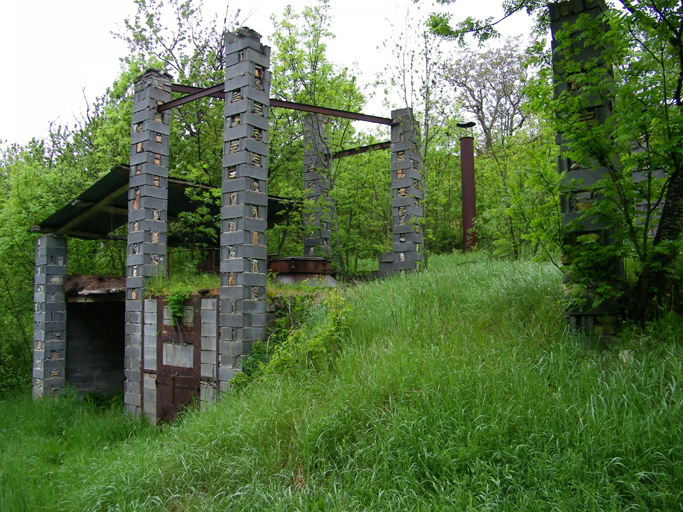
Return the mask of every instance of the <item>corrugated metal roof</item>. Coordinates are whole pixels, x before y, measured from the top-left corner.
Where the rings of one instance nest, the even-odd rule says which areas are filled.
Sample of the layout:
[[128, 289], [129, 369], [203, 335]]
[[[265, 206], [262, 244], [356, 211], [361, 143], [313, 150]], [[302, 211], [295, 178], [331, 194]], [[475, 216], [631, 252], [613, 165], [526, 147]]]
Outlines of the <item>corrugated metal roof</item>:
[[[30, 230], [34, 232], [52, 233], [85, 239], [113, 238], [125, 239], [125, 236], [112, 236], [111, 233], [118, 228], [127, 224], [128, 216], [128, 187], [129, 165], [117, 165], [108, 173], [73, 200]], [[168, 178], [168, 205], [167, 218], [171, 220], [178, 217], [181, 212], [194, 211], [198, 205], [187, 198], [186, 189], [191, 188], [210, 189], [210, 187], [176, 179]], [[274, 219], [291, 208], [291, 201], [286, 201], [280, 198], [269, 196], [268, 205], [269, 228], [274, 223]], [[212, 215], [219, 214], [219, 206], [210, 205]], [[169, 239], [169, 245], [175, 241]]]
[[[77, 197], [40, 223], [32, 228], [32, 231], [45, 232], [60, 232], [70, 223], [72, 223], [93, 207], [118, 190], [122, 191], [110, 200], [104, 209], [100, 210], [70, 227], [67, 231], [60, 234], [81, 238], [102, 238], [127, 222], [127, 196], [129, 167], [124, 165], [118, 165]], [[120, 213], [116, 213], [115, 208], [121, 209]]]

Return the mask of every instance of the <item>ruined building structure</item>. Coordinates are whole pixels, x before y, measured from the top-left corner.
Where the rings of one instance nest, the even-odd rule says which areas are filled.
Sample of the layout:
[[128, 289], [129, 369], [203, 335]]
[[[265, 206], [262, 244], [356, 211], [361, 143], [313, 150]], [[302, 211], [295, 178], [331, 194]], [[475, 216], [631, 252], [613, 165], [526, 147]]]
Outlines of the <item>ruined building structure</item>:
[[[332, 115], [391, 125], [391, 167], [393, 250], [380, 258], [382, 274], [418, 269], [421, 261], [421, 160], [417, 128], [410, 109], [394, 111], [388, 119], [270, 100], [270, 50], [253, 30], [243, 29], [225, 36], [225, 83], [208, 89], [174, 85], [167, 74], [150, 69], [136, 80], [131, 133], [130, 165], [117, 168], [35, 229], [44, 233], [36, 242], [35, 311], [33, 393], [35, 397], [60, 394], [68, 383], [80, 391], [112, 395], [123, 391], [126, 410], [160, 421], [170, 420], [186, 403], [212, 401], [219, 391], [226, 390], [256, 341], [265, 340], [267, 324], [266, 297], [267, 262], [269, 113], [274, 106], [308, 111], [305, 121], [304, 183], [314, 208], [306, 219], [305, 256], [328, 257], [332, 254], [333, 203], [329, 197], [329, 171], [333, 157], [325, 133], [325, 116]], [[196, 98], [208, 96], [225, 99], [220, 219], [220, 286], [219, 295], [193, 295], [184, 305], [180, 316], [172, 311], [166, 298], [147, 295], [146, 281], [166, 273], [169, 218], [184, 200], [185, 183], [169, 178], [170, 109]], [[115, 217], [127, 226], [127, 256], [125, 286], [91, 293], [65, 294], [68, 255], [66, 235], [87, 238], [117, 238], [110, 234]], [[110, 217], [106, 229], [94, 221], [105, 212]], [[185, 92], [189, 95], [172, 101], [172, 92]], [[361, 148], [346, 153], [353, 154], [369, 149]]]

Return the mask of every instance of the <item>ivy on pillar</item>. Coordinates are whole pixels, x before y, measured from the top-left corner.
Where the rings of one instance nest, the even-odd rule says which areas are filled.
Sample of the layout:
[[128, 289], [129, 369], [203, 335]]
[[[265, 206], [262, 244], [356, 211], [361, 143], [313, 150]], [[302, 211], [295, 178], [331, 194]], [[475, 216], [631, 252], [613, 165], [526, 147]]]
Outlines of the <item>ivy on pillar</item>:
[[167, 223], [169, 137], [170, 133], [170, 112], [158, 113], [155, 107], [171, 100], [171, 75], [154, 70], [149, 70], [136, 79], [133, 109], [128, 204], [128, 232], [126, 296], [125, 365], [124, 403], [129, 412], [141, 413], [141, 368], [143, 333], [143, 296], [145, 292], [145, 279], [165, 274]]

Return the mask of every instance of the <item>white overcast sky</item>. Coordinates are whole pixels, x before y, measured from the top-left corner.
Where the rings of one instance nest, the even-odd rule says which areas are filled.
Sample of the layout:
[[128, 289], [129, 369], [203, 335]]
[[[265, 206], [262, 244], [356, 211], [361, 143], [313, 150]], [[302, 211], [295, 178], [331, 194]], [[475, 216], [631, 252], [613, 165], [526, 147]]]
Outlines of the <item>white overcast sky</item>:
[[[133, 0], [0, 0], [0, 142], [25, 144], [32, 138], [46, 138], [50, 123], [70, 124], [85, 111], [86, 99], [91, 102], [104, 93], [120, 71], [119, 58], [127, 54], [125, 44], [111, 35], [123, 26], [123, 19], [134, 16], [136, 9]], [[337, 64], [348, 67], [357, 62], [360, 83], [371, 83], [377, 71], [382, 71], [392, 55], [382, 48], [382, 43], [389, 38], [393, 25], [398, 26], [409, 8], [414, 19], [425, 16], [430, 9], [430, 0], [423, 0], [417, 5], [410, 0], [331, 0], [332, 30], [337, 37], [329, 44], [328, 57]], [[246, 25], [263, 34], [265, 43], [270, 44], [269, 37], [272, 31], [271, 14], [281, 15], [286, 5], [291, 4], [298, 13], [306, 5], [314, 5], [316, 0], [264, 0], [260, 1], [230, 0], [230, 10], [240, 9]], [[455, 22], [471, 14], [482, 18], [499, 14], [501, 0], [460, 0], [446, 9], [453, 14]], [[519, 14], [504, 22], [501, 31], [513, 35], [529, 33], [530, 21], [525, 14]], [[204, 0], [204, 20], [212, 20], [215, 12], [222, 17], [227, 5], [227, 0]], [[369, 105], [365, 113], [386, 116], [377, 100]]]

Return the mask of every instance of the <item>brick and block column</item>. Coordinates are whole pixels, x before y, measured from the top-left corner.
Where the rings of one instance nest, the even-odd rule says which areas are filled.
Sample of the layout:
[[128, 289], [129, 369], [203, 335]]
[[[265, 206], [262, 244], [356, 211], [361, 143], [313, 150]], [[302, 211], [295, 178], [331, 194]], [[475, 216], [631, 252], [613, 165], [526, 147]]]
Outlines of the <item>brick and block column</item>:
[[129, 412], [141, 413], [142, 381], [142, 369], [141, 365], [144, 346], [143, 298], [145, 291], [145, 279], [165, 274], [167, 226], [168, 166], [170, 127], [170, 112], [158, 113], [154, 107], [171, 100], [171, 76], [155, 70], [148, 70], [136, 80], [133, 106], [128, 208], [128, 233], [125, 329], [125, 365], [124, 402]]
[[[567, 152], [571, 150], [573, 142], [562, 133], [558, 133], [557, 140], [562, 152], [558, 164], [558, 171], [564, 174], [564, 189], [560, 198], [565, 244], [571, 247], [579, 244], [579, 237], [589, 237], [602, 247], [613, 242], [608, 220], [591, 213], [594, 202], [600, 198], [593, 185], [607, 177], [609, 170], [594, 160], [578, 162], [567, 157]], [[602, 0], [574, 0], [548, 5], [552, 36], [555, 96], [577, 94], [582, 86], [577, 78], [586, 67], [594, 65], [596, 58], [601, 55], [603, 48], [578, 34], [572, 34], [571, 55], [565, 55], [557, 37], [560, 31], [577, 30], [572, 28], [581, 15], [595, 21], [608, 7]], [[606, 300], [594, 308], [590, 290], [584, 290], [585, 306], [568, 308], [566, 312], [570, 326], [590, 345], [596, 345], [609, 340], [616, 332], [617, 317], [615, 305]], [[585, 107], [577, 121], [585, 124], [587, 128], [595, 124], [604, 124], [611, 114], [612, 108], [608, 86], [605, 86], [604, 94], [586, 96]], [[589, 271], [612, 279], [622, 272], [622, 265], [617, 259], [611, 261], [602, 261]], [[565, 275], [566, 287], [576, 292], [581, 275]], [[570, 263], [572, 259], [571, 250], [562, 257], [566, 263]], [[608, 70], [602, 82], [607, 83], [612, 77]]]
[[270, 90], [270, 48], [261, 44], [260, 34], [245, 28], [226, 35], [226, 51], [225, 110], [221, 222], [220, 303], [219, 327], [220, 331], [218, 380], [222, 389], [227, 389], [229, 380], [241, 369], [242, 360], [249, 354], [252, 342], [265, 339], [266, 325], [266, 294], [267, 260], [266, 236], [268, 195], [267, 196]]
[[311, 202], [304, 216], [304, 256], [315, 256], [330, 257], [332, 253], [331, 248], [332, 233], [331, 229], [334, 216], [334, 202], [329, 196], [331, 185], [329, 179], [331, 163], [330, 147], [326, 132], [326, 120], [317, 114], [306, 114], [304, 118], [304, 186], [306, 193], [305, 199]]
[[33, 396], [37, 397], [57, 395], [63, 391], [65, 383], [66, 331], [66, 318], [67, 306], [63, 286], [67, 273], [67, 239], [48, 235], [37, 238], [35, 258], [34, 299], [34, 330], [33, 375]]
[[393, 111], [391, 115], [393, 122], [391, 130], [391, 177], [392, 199], [392, 251], [380, 256], [380, 275], [387, 275], [397, 271], [408, 271], [419, 270], [423, 256], [421, 251], [423, 240], [421, 227], [422, 209], [422, 159], [419, 148], [419, 129], [414, 119], [412, 109], [407, 108]]

